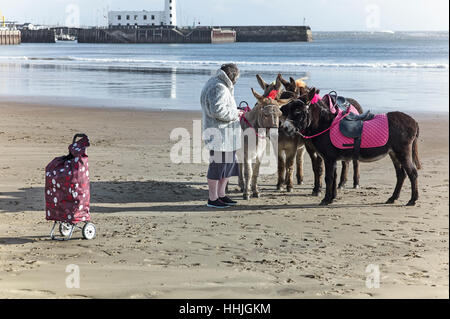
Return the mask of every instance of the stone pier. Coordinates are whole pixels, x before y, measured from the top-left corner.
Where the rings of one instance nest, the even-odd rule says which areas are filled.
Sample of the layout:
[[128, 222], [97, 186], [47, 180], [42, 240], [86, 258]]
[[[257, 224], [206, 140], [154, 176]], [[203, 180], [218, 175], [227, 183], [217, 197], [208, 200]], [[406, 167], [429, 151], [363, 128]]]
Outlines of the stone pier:
[[0, 45], [17, 45], [21, 43], [21, 32], [16, 30], [0, 30]]

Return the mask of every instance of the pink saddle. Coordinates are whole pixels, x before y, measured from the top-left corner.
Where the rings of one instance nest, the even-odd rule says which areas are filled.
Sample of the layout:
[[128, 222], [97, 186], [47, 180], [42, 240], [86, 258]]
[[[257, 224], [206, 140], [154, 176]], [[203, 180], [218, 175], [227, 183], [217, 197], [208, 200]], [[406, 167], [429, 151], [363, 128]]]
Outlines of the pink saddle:
[[[389, 137], [389, 128], [388, 119], [386, 114], [378, 114], [371, 120], [363, 122], [363, 128], [361, 138], [361, 148], [373, 148], [382, 147], [387, 144]], [[341, 132], [339, 123], [345, 115], [344, 111], [339, 113], [334, 120], [330, 132], [330, 138], [332, 143], [336, 148], [343, 149], [353, 149], [354, 139], [344, 136]]]

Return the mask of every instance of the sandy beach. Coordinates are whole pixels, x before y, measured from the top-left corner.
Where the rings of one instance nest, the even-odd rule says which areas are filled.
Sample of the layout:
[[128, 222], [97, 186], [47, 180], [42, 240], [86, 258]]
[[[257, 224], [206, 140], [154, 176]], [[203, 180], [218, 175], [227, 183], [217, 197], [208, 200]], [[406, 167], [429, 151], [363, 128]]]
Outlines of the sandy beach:
[[[382, 204], [391, 196], [395, 183], [395, 170], [389, 158], [370, 164], [361, 163], [361, 189], [346, 189], [339, 193], [337, 202], [328, 207], [319, 207], [319, 198], [310, 196], [313, 180], [310, 162], [306, 156], [305, 183], [290, 193], [276, 191], [276, 174], [261, 176], [262, 198], [244, 202], [236, 191], [231, 196], [239, 201], [239, 206], [220, 211], [207, 208], [206, 164], [172, 164], [169, 157], [171, 147], [170, 132], [178, 126], [192, 131], [192, 121], [201, 118], [200, 112], [127, 110], [60, 107], [4, 102], [0, 102], [0, 298], [449, 298], [449, 127], [448, 114], [411, 114], [420, 124], [419, 152], [423, 165], [419, 179], [420, 198], [416, 207], [405, 207], [411, 192], [409, 180], [405, 182], [400, 200], [394, 205]], [[87, 133], [92, 143], [88, 151], [91, 176], [91, 206], [92, 218], [97, 227], [98, 237], [90, 241], [82, 240], [79, 230], [69, 242], [55, 242], [48, 238], [52, 223], [44, 220], [44, 168], [54, 157], [65, 155], [73, 135], [79, 132]], [[66, 267], [73, 264], [79, 267], [81, 279], [80, 288], [66, 288]], [[381, 274], [380, 288], [366, 288], [367, 265], [378, 265]], [[236, 178], [230, 188], [236, 189]]]

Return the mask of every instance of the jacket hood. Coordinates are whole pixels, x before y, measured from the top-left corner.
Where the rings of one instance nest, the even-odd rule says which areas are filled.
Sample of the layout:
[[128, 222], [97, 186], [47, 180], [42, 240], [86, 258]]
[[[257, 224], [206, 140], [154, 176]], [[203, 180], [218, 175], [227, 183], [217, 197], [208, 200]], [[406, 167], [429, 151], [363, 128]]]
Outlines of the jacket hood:
[[234, 88], [234, 86], [232, 82], [227, 75], [223, 70], [219, 69], [217, 72], [216, 76], [231, 90], [235, 89]]

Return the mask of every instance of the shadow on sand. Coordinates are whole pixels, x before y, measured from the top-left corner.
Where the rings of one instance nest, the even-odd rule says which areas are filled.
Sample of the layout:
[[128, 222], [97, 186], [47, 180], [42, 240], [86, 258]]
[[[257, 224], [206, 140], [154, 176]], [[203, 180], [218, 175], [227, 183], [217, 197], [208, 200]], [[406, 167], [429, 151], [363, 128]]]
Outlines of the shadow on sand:
[[[205, 183], [185, 182], [139, 181], [130, 181], [128, 182], [91, 182], [91, 213], [147, 212], [206, 212], [217, 211], [205, 206], [204, 201], [208, 195]], [[0, 212], [17, 212], [32, 211], [43, 212], [45, 207], [44, 198], [44, 187], [30, 188], [21, 189], [15, 192], [0, 193]], [[318, 205], [321, 199], [317, 198], [317, 203], [293, 204], [285, 204], [280, 200], [276, 200], [277, 196], [288, 196], [309, 197], [308, 193], [276, 193], [270, 186], [263, 190], [263, 196], [272, 199], [275, 204], [258, 204], [254, 202], [239, 201], [239, 206], [226, 209], [226, 211], [247, 211], [313, 209], [324, 208]], [[353, 208], [387, 206], [383, 203], [340, 204], [333, 204], [328, 208]], [[233, 198], [240, 200], [240, 192], [231, 192]], [[115, 204], [123, 204], [125, 205], [110, 206]], [[233, 184], [230, 189], [237, 188]], [[191, 203], [201, 201], [201, 204]], [[134, 204], [133, 207], [124, 204]], [[307, 188], [301, 189], [310, 192]], [[145, 204], [158, 204], [156, 205], [143, 205]]]

